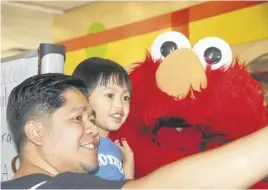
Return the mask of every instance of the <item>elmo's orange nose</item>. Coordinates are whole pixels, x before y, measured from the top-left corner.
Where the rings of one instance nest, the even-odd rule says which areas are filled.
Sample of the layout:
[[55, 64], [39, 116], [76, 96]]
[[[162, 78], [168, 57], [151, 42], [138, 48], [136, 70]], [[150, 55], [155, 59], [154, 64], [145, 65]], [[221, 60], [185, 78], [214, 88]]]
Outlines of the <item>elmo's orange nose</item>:
[[192, 50], [188, 49], [179, 49], [174, 51], [167, 56], [160, 65], [156, 73], [156, 77], [157, 85], [160, 89], [168, 94], [179, 98], [183, 98], [187, 96], [192, 86], [193, 90], [199, 91], [203, 88], [206, 88], [207, 84], [207, 80], [206, 75], [199, 58]]

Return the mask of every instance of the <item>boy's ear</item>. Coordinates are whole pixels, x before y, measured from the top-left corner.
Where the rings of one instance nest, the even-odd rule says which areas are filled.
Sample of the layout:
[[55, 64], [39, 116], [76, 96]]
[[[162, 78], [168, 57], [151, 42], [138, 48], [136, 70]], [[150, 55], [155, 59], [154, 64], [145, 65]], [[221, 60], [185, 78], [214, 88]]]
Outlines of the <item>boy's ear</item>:
[[24, 130], [27, 137], [31, 142], [38, 146], [42, 146], [44, 141], [45, 132], [43, 124], [41, 122], [33, 121], [28, 121], [25, 125]]

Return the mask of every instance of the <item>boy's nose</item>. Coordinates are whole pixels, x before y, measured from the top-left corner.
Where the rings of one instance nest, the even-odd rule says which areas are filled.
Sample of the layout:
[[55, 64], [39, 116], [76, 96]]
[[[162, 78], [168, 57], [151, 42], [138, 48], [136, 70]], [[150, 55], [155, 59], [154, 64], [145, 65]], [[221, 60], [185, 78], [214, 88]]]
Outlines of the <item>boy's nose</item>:
[[123, 102], [121, 100], [117, 100], [119, 101], [116, 101], [116, 103], [115, 107], [118, 109], [122, 109], [123, 107]]

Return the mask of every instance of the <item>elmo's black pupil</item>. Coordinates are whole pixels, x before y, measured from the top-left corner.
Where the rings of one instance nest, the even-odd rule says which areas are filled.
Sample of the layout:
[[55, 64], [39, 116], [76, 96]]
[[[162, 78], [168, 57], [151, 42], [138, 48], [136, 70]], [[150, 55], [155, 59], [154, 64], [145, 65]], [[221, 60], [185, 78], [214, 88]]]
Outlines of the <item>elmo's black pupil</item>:
[[177, 49], [178, 49], [178, 47], [176, 43], [172, 41], [167, 41], [163, 43], [160, 49], [161, 51], [162, 56], [166, 57], [168, 55], [173, 51]]
[[204, 57], [207, 63], [212, 64], [218, 64], [216, 63], [220, 62], [221, 58], [222, 58], [222, 54], [220, 50], [218, 48], [214, 47], [210, 47], [206, 49], [204, 53]]

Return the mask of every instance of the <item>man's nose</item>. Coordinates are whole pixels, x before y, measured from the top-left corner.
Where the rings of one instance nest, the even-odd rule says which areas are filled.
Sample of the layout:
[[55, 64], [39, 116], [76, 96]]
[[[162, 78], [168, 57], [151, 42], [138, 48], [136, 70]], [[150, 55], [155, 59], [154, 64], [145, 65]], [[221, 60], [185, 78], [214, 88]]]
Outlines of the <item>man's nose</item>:
[[84, 125], [85, 129], [84, 129], [86, 134], [88, 135], [97, 136], [99, 135], [98, 129], [96, 125], [94, 124], [89, 120], [87, 120]]

